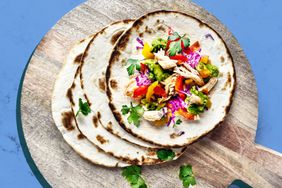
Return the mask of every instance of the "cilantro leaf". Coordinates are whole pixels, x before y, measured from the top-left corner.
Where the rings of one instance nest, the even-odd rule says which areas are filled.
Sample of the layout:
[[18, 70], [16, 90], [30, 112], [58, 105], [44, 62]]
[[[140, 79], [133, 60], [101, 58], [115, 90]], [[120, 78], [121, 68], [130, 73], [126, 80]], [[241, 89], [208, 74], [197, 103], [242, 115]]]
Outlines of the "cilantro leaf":
[[81, 98], [79, 98], [79, 109], [76, 114], [76, 117], [80, 112], [85, 116], [87, 116], [91, 111], [90, 107], [88, 103], [89, 102], [83, 102]]
[[132, 188], [147, 188], [147, 185], [146, 185], [144, 180], [141, 176], [141, 167], [139, 166], [134, 165], [132, 166], [126, 167], [122, 169], [122, 175], [130, 184]]
[[175, 124], [178, 125], [180, 125], [182, 122], [182, 120], [180, 119], [178, 119]]
[[140, 175], [141, 173], [141, 167], [134, 165], [132, 166], [131, 166], [123, 168], [122, 172], [122, 176], [126, 177], [130, 175]]
[[168, 37], [168, 41], [170, 41], [168, 52], [169, 52], [169, 56], [174, 56], [179, 53], [181, 53], [183, 49], [182, 48], [181, 42], [185, 48], [190, 46], [190, 40], [185, 34], [182, 36], [181, 36], [176, 32], [173, 33], [173, 34]]
[[127, 65], [128, 63], [131, 64], [127, 67], [127, 71], [129, 76], [134, 74], [135, 69], [136, 70], [140, 70], [140, 66], [141, 67], [139, 63], [138, 65], [139, 60], [137, 59], [128, 59], [127, 61]]
[[171, 34], [168, 38], [168, 40], [173, 41], [180, 38], [181, 36], [177, 33], [179, 32], [173, 32], [172, 35]]
[[179, 179], [182, 180], [183, 186], [186, 188], [187, 188], [191, 185], [195, 185], [196, 184], [196, 180], [193, 173], [192, 168], [192, 166], [188, 164], [189, 165], [182, 165], [180, 168], [179, 175]]
[[185, 48], [189, 46], [190, 46], [190, 39], [186, 37], [182, 37], [181, 40], [182, 41]]
[[169, 54], [169, 56], [175, 56], [176, 54], [181, 52], [182, 51], [181, 44], [181, 40], [177, 40], [179, 41], [171, 42], [168, 50]]
[[177, 121], [175, 123], [173, 127], [177, 127], [176, 126], [181, 124], [182, 122], [182, 120], [181, 119], [177, 119]]
[[122, 107], [121, 111], [123, 115], [125, 115], [129, 113], [129, 115], [127, 119], [128, 121], [128, 123], [132, 124], [132, 122], [135, 126], [139, 127], [140, 125], [140, 120], [144, 112], [144, 110], [142, 106], [140, 105], [138, 105], [134, 107], [132, 103], [131, 104], [130, 106], [124, 105]]
[[131, 58], [127, 60], [127, 63], [134, 64], [138, 62], [138, 59], [131, 59]]
[[164, 161], [168, 161], [173, 159], [175, 156], [175, 154], [172, 150], [168, 149], [161, 149], [157, 151], [157, 156], [160, 160]]
[[125, 115], [129, 113], [130, 109], [131, 108], [127, 107], [127, 105], [123, 105], [121, 111], [123, 115]]
[[131, 65], [127, 67], [127, 71], [129, 76], [134, 74], [135, 66], [136, 65], [132, 64]]

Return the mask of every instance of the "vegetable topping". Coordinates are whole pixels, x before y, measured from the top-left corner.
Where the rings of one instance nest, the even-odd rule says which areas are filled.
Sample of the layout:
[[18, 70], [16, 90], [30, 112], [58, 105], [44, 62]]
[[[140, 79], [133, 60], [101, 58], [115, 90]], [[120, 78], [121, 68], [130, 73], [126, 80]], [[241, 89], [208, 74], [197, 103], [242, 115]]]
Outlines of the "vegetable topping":
[[133, 106], [131, 102], [130, 106], [123, 105], [121, 110], [123, 115], [129, 114], [127, 118], [128, 123], [133, 124], [138, 127], [142, 118], [152, 123], [152, 126], [160, 127], [164, 125], [176, 127], [181, 125], [183, 121], [192, 121], [200, 119], [200, 115], [211, 107], [211, 102], [209, 98], [209, 93], [216, 85], [219, 74], [219, 69], [212, 62], [208, 55], [202, 55], [200, 41], [194, 41], [190, 46], [190, 39], [188, 34], [180, 34], [169, 27], [168, 36], [164, 36], [156, 38], [150, 43], [145, 41], [138, 37], [137, 40], [138, 44], [142, 50], [143, 59], [133, 59], [129, 58], [127, 62], [128, 65], [127, 70], [130, 80], [125, 90], [126, 95], [132, 98], [139, 105]]

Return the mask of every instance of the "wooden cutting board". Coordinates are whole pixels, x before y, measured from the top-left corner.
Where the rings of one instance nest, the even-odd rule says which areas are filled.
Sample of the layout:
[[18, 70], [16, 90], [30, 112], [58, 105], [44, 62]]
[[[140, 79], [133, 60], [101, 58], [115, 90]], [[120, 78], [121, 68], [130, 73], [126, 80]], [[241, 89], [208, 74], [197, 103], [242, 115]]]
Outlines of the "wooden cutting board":
[[282, 187], [282, 156], [277, 153], [258, 147], [254, 142], [257, 126], [258, 114], [257, 89], [252, 71], [243, 51], [235, 38], [217, 19], [201, 7], [184, 0], [147, 1], [143, 0], [136, 1], [126, 0], [90, 0], [76, 8], [62, 18], [44, 37], [36, 49], [31, 59], [26, 72], [23, 83], [20, 106], [23, 134], [32, 158], [38, 169], [51, 186], [60, 187], [129, 187], [126, 181], [122, 178], [120, 169], [116, 168], [111, 169], [94, 165], [82, 159], [68, 146], [54, 124], [51, 114], [51, 98], [53, 85], [67, 53], [75, 42], [89, 35], [98, 31], [106, 25], [114, 21], [130, 18], [136, 18], [150, 11], [162, 9], [183, 11], [201, 20], [209, 25], [219, 33], [225, 41], [234, 60], [236, 71], [237, 85], [231, 109], [224, 123], [210, 134], [190, 146], [182, 157], [177, 161], [155, 166], [143, 167], [143, 175], [150, 187], [165, 188], [182, 187], [181, 182], [178, 178], [179, 167], [184, 163], [191, 163], [197, 178], [197, 187], [226, 187], [235, 179], [240, 179], [255, 187]]

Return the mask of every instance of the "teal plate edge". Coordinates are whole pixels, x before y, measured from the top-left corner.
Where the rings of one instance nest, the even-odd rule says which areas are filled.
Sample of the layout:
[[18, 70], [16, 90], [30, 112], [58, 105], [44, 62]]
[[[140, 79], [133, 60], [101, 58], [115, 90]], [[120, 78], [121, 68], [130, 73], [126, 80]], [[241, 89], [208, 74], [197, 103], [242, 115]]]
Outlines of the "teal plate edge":
[[28, 66], [32, 57], [34, 53], [36, 48], [35, 48], [32, 53], [25, 67], [19, 84], [17, 96], [16, 111], [16, 116], [17, 128], [20, 144], [26, 160], [28, 164], [34, 175], [42, 186], [42, 187], [47, 188], [51, 188], [51, 186], [40, 172], [31, 156], [25, 139], [23, 130], [22, 126], [21, 115], [21, 96], [23, 83]]

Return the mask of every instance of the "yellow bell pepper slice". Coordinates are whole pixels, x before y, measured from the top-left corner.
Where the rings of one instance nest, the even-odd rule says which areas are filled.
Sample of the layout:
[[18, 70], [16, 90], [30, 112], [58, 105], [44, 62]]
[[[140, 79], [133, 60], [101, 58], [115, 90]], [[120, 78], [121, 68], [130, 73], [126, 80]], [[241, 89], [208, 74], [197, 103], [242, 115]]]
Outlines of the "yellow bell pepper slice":
[[203, 56], [202, 58], [201, 56], [200, 62], [207, 64], [209, 59], [209, 56]]
[[154, 55], [155, 54], [151, 53], [151, 46], [146, 42], [145, 41], [144, 46], [142, 51], [142, 55], [143, 55], [145, 59], [153, 59], [154, 57]]
[[151, 97], [154, 93], [154, 91], [155, 87], [159, 84], [158, 81], [156, 81], [152, 83], [148, 88], [146, 95], [146, 100], [149, 102], [151, 98]]

